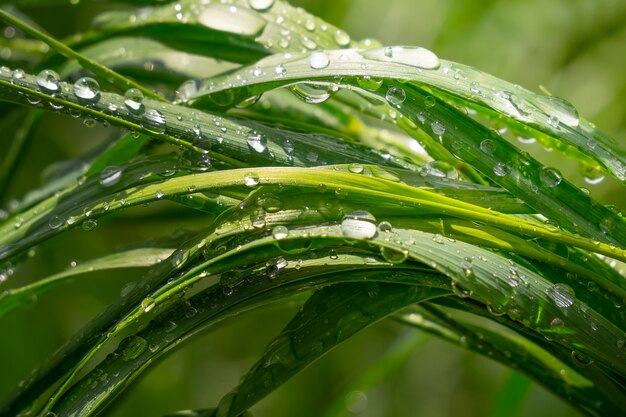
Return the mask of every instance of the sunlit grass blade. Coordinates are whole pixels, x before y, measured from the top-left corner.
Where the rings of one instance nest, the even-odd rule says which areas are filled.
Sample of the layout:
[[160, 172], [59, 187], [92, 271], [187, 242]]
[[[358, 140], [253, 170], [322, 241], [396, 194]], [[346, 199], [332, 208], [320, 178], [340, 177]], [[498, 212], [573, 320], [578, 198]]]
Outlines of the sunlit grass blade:
[[[455, 108], [420, 88], [418, 82], [431, 82], [449, 76], [440, 70], [439, 60], [419, 50], [410, 50], [405, 54], [417, 61], [412, 65], [396, 65], [384, 58], [382, 50], [341, 50], [289, 55], [288, 59], [280, 54], [269, 57], [253, 66], [261, 73], [255, 77], [250, 76], [251, 68], [245, 68], [224, 77], [207, 81], [190, 103], [202, 108], [229, 107], [244, 99], [278, 87], [298, 83], [325, 82], [316, 89], [329, 89], [334, 84], [375, 96], [380, 104], [389, 103], [408, 119], [413, 127], [407, 127], [409, 132], [421, 125], [436, 139], [433, 146], [443, 146], [451, 152], [552, 220], [571, 230], [599, 240], [617, 244], [626, 241], [626, 223], [622, 218], [606, 208], [594, 202], [583, 192], [564, 179], [559, 172], [540, 163], [503, 139], [496, 132], [465, 116]], [[362, 76], [385, 79], [373, 86], [363, 85]], [[237, 76], [248, 81], [242, 86], [234, 81]], [[276, 74], [274, 70], [278, 65], [286, 69], [284, 73]], [[416, 84], [395, 81], [399, 78], [411, 80]], [[424, 80], [427, 74], [435, 74]]]

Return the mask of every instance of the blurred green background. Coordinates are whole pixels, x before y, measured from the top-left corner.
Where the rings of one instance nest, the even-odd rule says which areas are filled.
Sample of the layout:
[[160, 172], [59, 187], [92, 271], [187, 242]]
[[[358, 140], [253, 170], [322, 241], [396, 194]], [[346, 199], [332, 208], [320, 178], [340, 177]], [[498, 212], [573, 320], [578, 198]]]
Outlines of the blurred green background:
[[[622, 0], [301, 0], [292, 2], [349, 32], [355, 39], [373, 37], [385, 44], [419, 45], [434, 50], [441, 58], [465, 63], [538, 92], [541, 85], [555, 95], [571, 100], [581, 114], [621, 142], [626, 135], [626, 2]], [[343, 395], [348, 383], [383, 357], [393, 346], [415, 336], [415, 332], [389, 320], [364, 331], [297, 376], [255, 408], [254, 416], [320, 416], [335, 400], [343, 404], [347, 416], [432, 417], [498, 415], [492, 411], [511, 372], [499, 365], [435, 339], [425, 338], [402, 368], [374, 390]], [[198, 337], [151, 368], [106, 414], [112, 416], [157, 416], [180, 409], [212, 406], [233, 386], [299, 306], [295, 302], [242, 315]], [[94, 274], [48, 294], [27, 311], [18, 311], [0, 320], [0, 396], [6, 392], [117, 296], [124, 284], [139, 277], [141, 271]], [[26, 262], [0, 289], [24, 283], [122, 246], [181, 228], [195, 228], [203, 219], [166, 204], [148, 209], [132, 209], [113, 218], [103, 219], [93, 233], [75, 230], [39, 247], [37, 262]], [[79, 121], [47, 114], [35, 143], [20, 169], [20, 177], [11, 191], [18, 198], [28, 189], [39, 185], [45, 168], [54, 161], [75, 157], [97, 146], [99, 140], [113, 133], [99, 126], [87, 133]], [[82, 2], [74, 4], [21, 8], [57, 38], [86, 29], [98, 11], [121, 6], [108, 2]], [[551, 417], [575, 415], [575, 411], [534, 384], [518, 416]], [[586, 185], [598, 199], [624, 208], [624, 198], [608, 180], [597, 186]], [[533, 155], [553, 166], [558, 155], [537, 145], [524, 145]], [[567, 178], [585, 185], [575, 163], [561, 169]], [[170, 212], [165, 222], [159, 213], [163, 210]]]

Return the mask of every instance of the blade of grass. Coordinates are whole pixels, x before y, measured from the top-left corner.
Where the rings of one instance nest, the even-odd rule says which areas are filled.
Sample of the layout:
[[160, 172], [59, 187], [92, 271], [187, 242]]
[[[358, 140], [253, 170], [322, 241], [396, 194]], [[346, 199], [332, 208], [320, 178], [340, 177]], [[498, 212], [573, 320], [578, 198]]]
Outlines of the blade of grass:
[[90, 70], [104, 82], [120, 91], [124, 91], [131, 88], [139, 89], [145, 95], [157, 101], [167, 101], [164, 98], [150, 90], [132, 81], [112, 70], [90, 59], [75, 51], [61, 42], [40, 31], [23, 21], [0, 9], [0, 19], [20, 29], [26, 33], [44, 42], [60, 54], [69, 59], [74, 60], [86, 69]]

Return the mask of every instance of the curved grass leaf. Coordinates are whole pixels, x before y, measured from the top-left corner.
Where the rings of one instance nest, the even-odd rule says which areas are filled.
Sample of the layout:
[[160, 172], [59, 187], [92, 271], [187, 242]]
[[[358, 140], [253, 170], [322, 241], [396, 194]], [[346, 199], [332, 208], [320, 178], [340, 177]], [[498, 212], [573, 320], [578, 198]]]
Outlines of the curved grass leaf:
[[[394, 284], [338, 284], [320, 290], [313, 294], [291, 321], [275, 339], [269, 343], [263, 355], [251, 368], [238, 386], [221, 400], [215, 412], [215, 417], [233, 417], [239, 415], [297, 373], [336, 346], [359, 331], [392, 313], [408, 305], [446, 295], [445, 291], [428, 288], [420, 288]], [[328, 323], [335, 323], [332, 327]]]
[[[344, 50], [271, 56], [259, 62], [252, 68], [245, 68], [222, 78], [208, 80], [197, 94], [191, 98], [190, 104], [203, 108], [228, 107], [248, 98], [278, 87], [301, 83], [323, 83], [315, 89], [332, 89], [328, 85], [334, 83], [345, 88], [356, 89], [377, 97], [381, 104], [388, 101], [416, 127], [427, 123], [431, 136], [440, 138], [434, 147], [443, 146], [452, 153], [473, 166], [497, 184], [505, 188], [547, 217], [583, 235], [615, 244], [626, 241], [626, 222], [610, 210], [590, 200], [589, 196], [563, 179], [558, 172], [541, 164], [504, 140], [497, 134], [480, 124], [462, 115], [459, 111], [420, 88], [421, 83], [433, 83], [441, 77], [439, 60], [428, 51], [408, 48], [400, 58], [411, 61], [411, 65], [398, 64], [384, 57], [385, 48], [370, 50]], [[370, 86], [364, 85], [363, 77], [386, 80]], [[278, 67], [284, 68], [284, 72], [276, 73]], [[615, 153], [611, 161], [619, 161]]]

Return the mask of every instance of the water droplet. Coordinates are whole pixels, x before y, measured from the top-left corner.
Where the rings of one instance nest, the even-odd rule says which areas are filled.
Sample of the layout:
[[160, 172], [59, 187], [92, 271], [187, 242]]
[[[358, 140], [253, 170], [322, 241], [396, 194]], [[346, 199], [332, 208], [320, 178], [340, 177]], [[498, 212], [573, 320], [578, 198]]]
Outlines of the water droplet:
[[558, 117], [554, 116], [549, 116], [546, 121], [547, 121], [548, 124], [554, 128], [558, 128], [560, 123]]
[[558, 170], [548, 167], [543, 167], [540, 173], [540, 179], [543, 184], [549, 188], [553, 188], [557, 186], [561, 183], [562, 179], [561, 175]]
[[357, 164], [350, 164], [348, 167], [349, 172], [357, 174], [360, 174], [364, 172], [364, 168], [363, 165]]
[[[211, 29], [243, 36], [252, 37], [261, 34], [268, 22], [260, 16], [254, 11], [241, 7], [242, 8], [228, 4], [219, 4], [215, 3], [206, 5], [196, 20], [201, 24]], [[267, 1], [258, 0], [261, 5], [264, 5]], [[254, 9], [258, 11], [263, 9]]]
[[54, 71], [49, 69], [45, 69], [39, 73], [36, 78], [37, 85], [42, 89], [50, 93], [60, 91], [60, 78], [58, 74]]
[[321, 52], [317, 51], [319, 52], [313, 52], [310, 57], [310, 67], [313, 69], [323, 69], [329, 66], [330, 62], [330, 60], [328, 56], [325, 52]]
[[101, 171], [99, 179], [99, 183], [104, 187], [109, 187], [114, 185], [118, 183], [122, 175], [122, 169], [117, 166], [108, 166]]
[[272, 231], [272, 235], [274, 239], [279, 240], [287, 238], [289, 234], [289, 231], [287, 227], [280, 225], [275, 227], [274, 227]]
[[439, 68], [440, 64], [439, 58], [431, 51], [427, 49], [419, 47], [401, 46], [396, 46], [394, 47], [389, 47], [372, 49], [364, 51], [362, 54], [365, 58], [369, 59], [385, 61], [390, 61], [415, 67], [425, 69], [435, 69]]
[[565, 308], [572, 306], [574, 304], [575, 296], [574, 292], [571, 287], [565, 284], [556, 284], [546, 289], [546, 293], [548, 296], [558, 307]]
[[577, 351], [571, 351], [571, 356], [573, 360], [577, 365], [582, 366], [587, 366], [593, 363], [593, 359], [590, 358]]
[[94, 230], [97, 226], [97, 221], [94, 219], [88, 219], [82, 223], [82, 229], [85, 231], [90, 231]]
[[276, 75], [283, 76], [287, 71], [285, 67], [281, 64], [281, 65], [276, 66], [274, 70]]
[[125, 105], [131, 113], [139, 113], [143, 112], [144, 108], [143, 102], [144, 98], [144, 94], [138, 89], [134, 88], [130, 88], [125, 92], [124, 99], [124, 103]]
[[393, 105], [398, 106], [402, 104], [405, 100], [406, 98], [406, 94], [404, 90], [400, 88], [396, 87], [392, 87], [388, 89], [385, 97], [387, 101]]
[[118, 349], [120, 352], [120, 356], [123, 361], [127, 362], [135, 359], [141, 355], [146, 349], [148, 344], [146, 340], [143, 338], [135, 335], [131, 335], [122, 340], [119, 345]]
[[164, 133], [166, 126], [166, 121], [164, 115], [158, 110], [154, 109], [150, 109], [143, 114], [142, 119], [141, 125], [148, 130], [155, 133]]
[[189, 254], [189, 252], [181, 248], [181, 249], [176, 250], [170, 257], [170, 261], [171, 265], [175, 268], [180, 268], [185, 262], [188, 258]]
[[149, 297], [143, 299], [141, 303], [141, 307], [146, 313], [150, 311], [155, 307], [156, 303], [156, 302], [153, 298]]
[[438, 136], [441, 136], [445, 134], [446, 128], [440, 121], [436, 120], [431, 123], [431, 128], [434, 134]]
[[382, 85], [384, 80], [380, 79], [372, 78], [371, 76], [367, 75], [364, 76], [360, 77], [357, 80], [358, 85], [362, 88], [368, 91], [375, 91], [379, 89]]
[[393, 232], [393, 227], [390, 222], [386, 221], [382, 221], [378, 226], [378, 230], [384, 233], [389, 233]]
[[487, 154], [492, 155], [494, 154], [497, 148], [497, 144], [492, 140], [490, 139], [486, 139], [480, 142], [480, 148], [483, 152]]
[[251, 131], [247, 137], [247, 142], [249, 146], [257, 152], [261, 153], [265, 151], [267, 146], [267, 140], [264, 136], [259, 133], [255, 131]]
[[158, 199], [162, 199], [165, 195], [165, 193], [163, 191], [159, 190], [157, 190], [155, 194], [155, 197]]
[[318, 104], [328, 100], [337, 89], [334, 85], [326, 83], [298, 83], [289, 87], [289, 90], [297, 97], [303, 101], [310, 104]]
[[61, 217], [57, 215], [55, 215], [51, 217], [48, 224], [51, 229], [57, 229], [63, 225], [65, 221], [64, 218]]
[[501, 177], [505, 176], [510, 172], [511, 168], [510, 166], [501, 162], [498, 162], [494, 167], [493, 171], [495, 175]]
[[348, 239], [371, 239], [376, 235], [377, 231], [376, 219], [372, 214], [366, 211], [355, 211], [348, 214], [342, 219], [341, 228], [343, 236]]
[[420, 175], [425, 176], [434, 176], [443, 178], [458, 179], [458, 172], [453, 166], [446, 162], [442, 161], [431, 161], [422, 166], [419, 171]]
[[453, 280], [451, 285], [453, 293], [458, 296], [462, 298], [466, 298], [472, 296], [473, 292], [473, 291], [470, 290], [463, 287], [457, 282]]
[[344, 47], [350, 44], [351, 39], [349, 35], [344, 31], [337, 29], [334, 35], [333, 36], [334, 41], [336, 42], [338, 46], [343, 47]]
[[74, 82], [74, 95], [78, 98], [87, 101], [92, 102], [97, 101], [100, 97], [100, 88], [98, 83], [95, 79], [88, 77], [83, 77]]
[[254, 173], [249, 173], [244, 176], [244, 184], [249, 187], [254, 187], [258, 185], [260, 181], [258, 174]]
[[266, 11], [270, 9], [274, 4], [274, 0], [249, 0], [248, 3], [251, 8], [258, 11]]
[[393, 248], [385, 247], [381, 247], [381, 254], [386, 261], [390, 263], [395, 264], [403, 263], [408, 257], [408, 250], [400, 250]]

